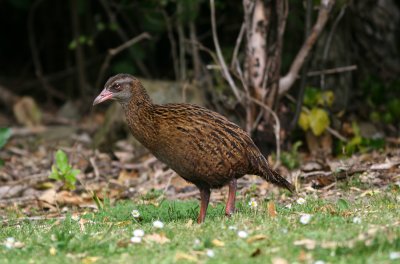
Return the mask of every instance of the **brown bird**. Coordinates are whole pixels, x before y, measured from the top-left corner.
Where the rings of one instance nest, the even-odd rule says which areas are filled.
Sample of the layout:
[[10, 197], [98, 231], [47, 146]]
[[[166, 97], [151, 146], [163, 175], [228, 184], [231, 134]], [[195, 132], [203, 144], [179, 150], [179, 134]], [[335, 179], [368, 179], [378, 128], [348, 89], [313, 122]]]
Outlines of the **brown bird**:
[[153, 103], [139, 80], [128, 74], [118, 74], [107, 81], [103, 90], [94, 101], [93, 105], [112, 99], [120, 103], [125, 113], [128, 125], [133, 136], [161, 161], [166, 164], [184, 179], [196, 185], [200, 191], [201, 203], [198, 223], [204, 222], [210, 196], [210, 189], [217, 188], [229, 184], [229, 191], [225, 213], [228, 217], [235, 211], [235, 200], [237, 185], [237, 179], [247, 174], [258, 175], [269, 182], [293, 192], [295, 187], [269, 167], [268, 163], [247, 133], [220, 114], [202, 107], [190, 104], [171, 104], [159, 105]]

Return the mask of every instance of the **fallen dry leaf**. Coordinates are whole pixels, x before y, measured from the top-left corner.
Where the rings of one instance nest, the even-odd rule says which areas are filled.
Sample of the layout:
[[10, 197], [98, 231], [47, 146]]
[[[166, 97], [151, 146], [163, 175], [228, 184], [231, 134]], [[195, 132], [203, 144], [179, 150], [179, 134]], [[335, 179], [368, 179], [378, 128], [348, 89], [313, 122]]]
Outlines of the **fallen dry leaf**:
[[258, 235], [251, 236], [251, 237], [247, 239], [247, 243], [249, 243], [249, 244], [254, 242], [257, 241], [263, 240], [267, 238], [267, 236], [262, 234], [258, 234]]
[[217, 239], [213, 239], [212, 242], [213, 245], [219, 247], [224, 247], [224, 245], [225, 245], [223, 241]]
[[296, 241], [294, 243], [295, 246], [304, 246], [306, 249], [311, 250], [315, 249], [316, 245], [316, 241], [315, 240], [307, 239], [304, 239]]
[[196, 256], [193, 256], [183, 252], [177, 252], [175, 256], [175, 261], [184, 260], [193, 262], [197, 262], [198, 260]]
[[84, 258], [83, 257], [82, 262], [84, 264], [91, 264], [96, 262], [101, 258], [93, 256], [91, 256], [93, 257], [89, 256]]
[[189, 219], [187, 223], [184, 225], [187, 227], [191, 227], [193, 223], [193, 220], [191, 219]]
[[275, 218], [277, 215], [275, 204], [273, 201], [269, 201], [271, 202], [268, 202], [267, 206], [268, 210], [268, 212], [271, 218]]
[[305, 262], [310, 261], [312, 257], [310, 253], [308, 253], [303, 250], [301, 250], [298, 257], [299, 262]]
[[55, 256], [57, 252], [56, 248], [52, 247], [49, 249], [49, 253], [51, 256]]
[[152, 234], [146, 235], [144, 238], [146, 241], [153, 242], [160, 244], [164, 244], [170, 242], [170, 238], [169, 240], [163, 233], [159, 234], [158, 233], [154, 233]]
[[62, 191], [56, 194], [56, 202], [60, 204], [77, 205], [79, 205], [83, 203], [84, 202], [82, 198], [74, 193], [67, 191]]
[[286, 259], [279, 257], [274, 258], [272, 260], [272, 264], [288, 264], [288, 261]]

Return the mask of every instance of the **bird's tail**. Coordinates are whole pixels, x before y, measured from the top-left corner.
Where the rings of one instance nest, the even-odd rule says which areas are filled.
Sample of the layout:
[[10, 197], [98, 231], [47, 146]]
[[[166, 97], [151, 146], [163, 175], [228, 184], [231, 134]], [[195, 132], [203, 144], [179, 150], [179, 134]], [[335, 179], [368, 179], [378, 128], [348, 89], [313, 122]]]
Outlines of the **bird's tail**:
[[261, 176], [266, 180], [280, 187], [281, 187], [285, 188], [291, 192], [295, 192], [295, 187], [284, 178], [278, 173], [272, 169], [271, 168], [267, 168]]

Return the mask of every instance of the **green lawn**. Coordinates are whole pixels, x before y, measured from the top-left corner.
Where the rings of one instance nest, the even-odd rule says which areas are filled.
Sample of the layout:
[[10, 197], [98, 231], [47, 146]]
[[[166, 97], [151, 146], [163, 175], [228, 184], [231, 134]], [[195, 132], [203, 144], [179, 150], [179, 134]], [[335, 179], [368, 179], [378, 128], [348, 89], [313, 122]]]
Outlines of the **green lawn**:
[[[290, 209], [283, 204], [276, 204], [277, 217], [271, 217], [268, 212], [267, 201], [258, 201], [258, 206], [256, 210], [249, 208], [248, 199], [238, 202], [238, 212], [230, 219], [224, 217], [224, 204], [211, 205], [205, 224], [199, 225], [195, 223], [198, 207], [197, 201], [162, 201], [158, 207], [151, 204], [138, 205], [131, 201], [118, 203], [114, 206], [107, 207], [101, 212], [83, 214], [80, 220], [67, 214], [65, 220], [22, 221], [14, 219], [4, 223], [0, 231], [0, 263], [156, 263], [280, 263], [277, 258], [285, 259], [289, 263], [343, 263], [394, 263], [400, 259], [394, 259], [396, 252], [400, 252], [400, 228], [399, 191], [389, 190], [370, 196], [361, 197], [352, 202], [342, 199], [332, 202], [319, 198], [306, 197], [304, 205], [293, 202]], [[134, 229], [144, 229], [145, 236], [141, 243], [134, 244], [130, 242]], [[134, 209], [140, 210], [141, 220], [135, 220], [130, 213]], [[304, 225], [299, 220], [303, 214], [311, 215], [310, 221]], [[165, 224], [161, 230], [152, 226], [154, 220], [160, 220]], [[238, 231], [246, 231], [248, 238], [238, 237]], [[4, 242], [11, 237], [24, 244], [8, 242]]]

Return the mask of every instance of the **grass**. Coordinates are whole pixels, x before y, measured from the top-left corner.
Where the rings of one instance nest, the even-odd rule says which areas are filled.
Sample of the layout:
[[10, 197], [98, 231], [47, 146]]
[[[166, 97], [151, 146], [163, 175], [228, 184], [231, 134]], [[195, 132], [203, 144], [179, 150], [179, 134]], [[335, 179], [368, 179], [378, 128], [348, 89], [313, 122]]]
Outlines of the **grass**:
[[[400, 252], [399, 203], [399, 191], [393, 190], [357, 199], [353, 203], [341, 198], [334, 202], [315, 197], [306, 197], [306, 202], [301, 205], [294, 202], [291, 208], [276, 204], [277, 217], [268, 216], [267, 201], [259, 201], [257, 210], [252, 210], [245, 200], [238, 203], [238, 212], [231, 218], [224, 218], [224, 204], [218, 204], [209, 208], [206, 224], [189, 224], [197, 218], [198, 201], [164, 201], [158, 206], [150, 205], [139, 205], [132, 202], [120, 202], [97, 213], [90, 212], [82, 215], [80, 221], [67, 214], [65, 220], [18, 221], [10, 215], [9, 220], [0, 230], [0, 243], [11, 237], [25, 245], [21, 248], [10, 248], [0, 245], [0, 263], [170, 263], [271, 263], [278, 258], [282, 258], [291, 263], [315, 263], [318, 259], [328, 263], [393, 263], [397, 260], [390, 260], [390, 253]], [[129, 243], [134, 229], [143, 229], [146, 235], [156, 233], [171, 240], [163, 245], [156, 240], [152, 242], [147, 240], [137, 244]], [[302, 214], [312, 214], [309, 224], [302, 224], [299, 220]], [[133, 209], [140, 210], [141, 221], [137, 221], [130, 215]], [[165, 225], [163, 229], [155, 229], [152, 224], [154, 220], [161, 220]], [[245, 230], [248, 234], [248, 238], [240, 238], [237, 234], [239, 230]], [[209, 249], [213, 251], [214, 257], [206, 256]], [[361, 223], [353, 222], [356, 216], [361, 219]]]

